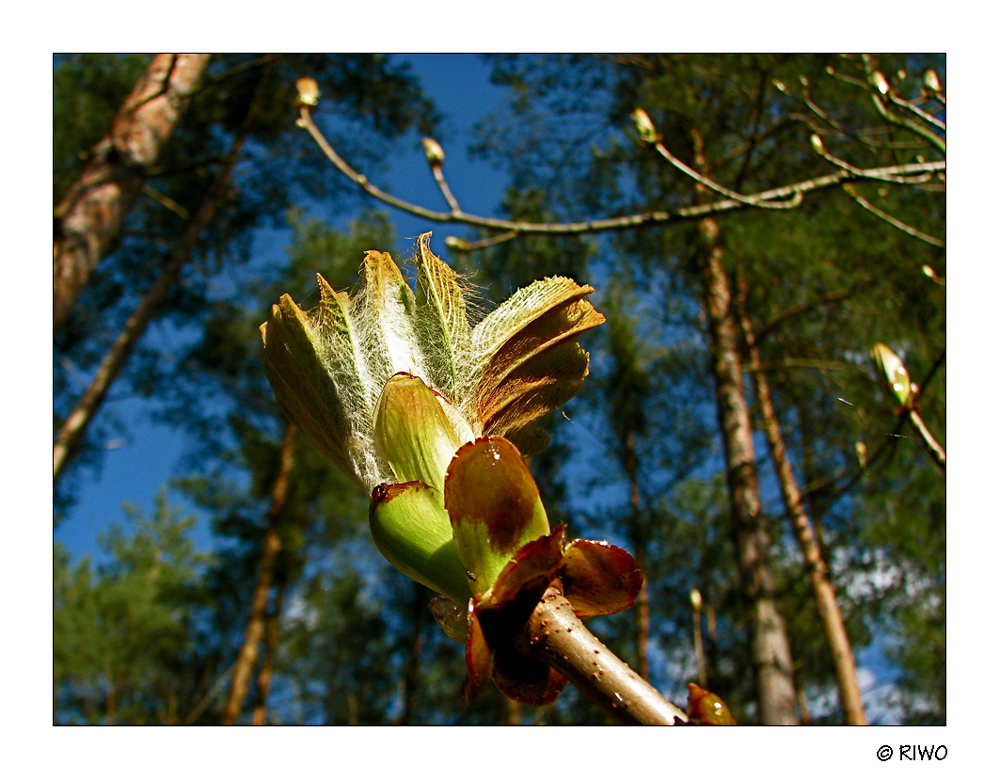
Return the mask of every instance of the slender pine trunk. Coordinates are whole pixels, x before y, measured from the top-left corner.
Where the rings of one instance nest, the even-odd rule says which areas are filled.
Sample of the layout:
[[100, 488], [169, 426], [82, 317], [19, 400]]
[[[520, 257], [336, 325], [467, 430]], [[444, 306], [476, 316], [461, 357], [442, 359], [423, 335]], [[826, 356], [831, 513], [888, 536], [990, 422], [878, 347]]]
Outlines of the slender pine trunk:
[[167, 263], [127, 320], [123, 329], [102, 360], [88, 388], [60, 427], [54, 445], [54, 479], [58, 478], [107, 394], [113, 382], [127, 362], [139, 340], [166, 300], [183, 267], [188, 261], [199, 239], [226, 198], [232, 171], [249, 133], [253, 103], [247, 120], [235, 138], [219, 172], [183, 232]]
[[[626, 456], [626, 470], [629, 481], [633, 554], [636, 564], [640, 571], [646, 572], [646, 543], [642, 512], [638, 473], [638, 456], [636, 450], [634, 431], [629, 431], [625, 440]], [[648, 681], [650, 677], [648, 650], [651, 624], [650, 619], [650, 604], [647, 580], [645, 576], [635, 606], [636, 628], [636, 670], [642, 678]]]
[[411, 629], [409, 654], [403, 669], [401, 680], [403, 707], [399, 717], [396, 721], [398, 725], [410, 725], [414, 723], [416, 691], [419, 685], [420, 664], [423, 647], [422, 629], [426, 620], [428, 596], [425, 588], [417, 582], [411, 582], [412, 594], [410, 605], [410, 617]]
[[279, 635], [280, 621], [284, 598], [287, 588], [287, 580], [282, 576], [277, 584], [273, 606], [265, 621], [264, 634], [264, 653], [257, 680], [256, 699], [251, 721], [252, 725], [266, 725], [267, 715], [267, 702], [271, 687], [276, 649]]
[[760, 353], [754, 335], [753, 327], [745, 310], [745, 280], [740, 279], [739, 301], [740, 319], [748, 350], [749, 366], [754, 382], [764, 429], [785, 505], [792, 524], [794, 534], [805, 559], [807, 572], [833, 659], [841, 705], [844, 711], [846, 722], [851, 725], [866, 725], [867, 722], [859, 688], [851, 645], [829, 576], [829, 570], [804, 504], [787, 452], [767, 379], [761, 368]]
[[155, 54], [145, 73], [114, 118], [110, 133], [97, 144], [85, 169], [55, 210], [54, 263], [54, 329], [57, 333], [65, 323], [77, 297], [100, 260], [109, 253], [119, 237], [124, 220], [137, 199], [146, 176], [146, 170], [156, 159], [186, 107], [187, 97], [197, 85], [209, 61], [208, 54]]
[[272, 486], [271, 502], [268, 514], [268, 527], [264, 538], [257, 578], [251, 602], [251, 610], [245, 631], [244, 641], [238, 654], [227, 699], [220, 720], [221, 725], [234, 725], [238, 719], [249, 687], [252, 674], [258, 658], [260, 642], [264, 634], [265, 614], [274, 574], [277, 555], [281, 548], [279, 529], [288, 504], [290, 477], [294, 462], [296, 429], [294, 425], [288, 424], [282, 444], [278, 470]]
[[[784, 622], [777, 607], [775, 579], [768, 557], [770, 541], [761, 502], [753, 441], [753, 430], [743, 384], [743, 369], [737, 323], [732, 304], [731, 286], [723, 264], [723, 254], [717, 221], [709, 217], [699, 221], [699, 262], [702, 280], [702, 305], [707, 318], [712, 354], [712, 371], [715, 379], [718, 416], [724, 443], [735, 547], [742, 592], [750, 611], [751, 653], [755, 674], [759, 719], [762, 724], [798, 724], [791, 651]], [[703, 176], [710, 176], [702, 135], [696, 130], [691, 131], [695, 151], [695, 166]], [[699, 198], [706, 200], [710, 193], [698, 183]]]
[[519, 702], [504, 696], [503, 699], [505, 703], [506, 715], [501, 725], [523, 725], [522, 707]]

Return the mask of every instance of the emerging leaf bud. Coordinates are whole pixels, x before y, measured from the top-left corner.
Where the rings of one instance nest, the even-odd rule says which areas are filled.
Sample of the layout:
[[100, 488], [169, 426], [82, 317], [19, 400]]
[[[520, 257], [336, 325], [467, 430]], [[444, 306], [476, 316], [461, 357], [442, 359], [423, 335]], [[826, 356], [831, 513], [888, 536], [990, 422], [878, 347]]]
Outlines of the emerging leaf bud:
[[698, 589], [692, 589], [690, 593], [690, 599], [692, 606], [695, 611], [700, 611], [702, 604], [702, 595]]
[[442, 147], [433, 139], [425, 136], [422, 140], [422, 145], [429, 164], [433, 167], [442, 167], [445, 155]]
[[923, 274], [931, 279], [935, 282], [941, 285], [945, 285], [945, 280], [936, 274], [936, 273], [932, 267], [926, 264], [922, 266], [922, 270]]
[[924, 73], [923, 80], [923, 85], [926, 91], [931, 94], [939, 94], [942, 90], [942, 88], [937, 74], [933, 69], [929, 69]]
[[469, 252], [469, 245], [467, 241], [461, 238], [454, 236], [447, 236], [445, 239], [445, 245], [454, 252]]
[[810, 138], [810, 142], [813, 149], [816, 153], [822, 155], [826, 153], [826, 151], [821, 137], [817, 134], [812, 134]]
[[471, 594], [452, 534], [452, 529], [440, 491], [419, 482], [409, 482], [405, 484], [390, 485], [382, 484], [374, 489], [369, 510], [370, 529], [377, 548], [392, 565], [403, 573], [459, 605], [466, 604]]
[[318, 99], [320, 94], [317, 82], [313, 78], [301, 78], [296, 81], [296, 86], [298, 90], [298, 101], [300, 105], [313, 106], [318, 105]]
[[631, 116], [641, 140], [645, 143], [655, 143], [661, 140], [661, 136], [657, 134], [654, 124], [646, 112], [642, 108], [637, 108], [632, 112]]
[[887, 95], [890, 89], [889, 84], [885, 76], [879, 71], [875, 71], [870, 75], [871, 82], [881, 95]]
[[890, 391], [904, 408], [910, 409], [915, 399], [916, 385], [911, 383], [909, 375], [905, 366], [898, 356], [888, 347], [881, 343], [877, 343], [872, 350], [872, 357], [878, 370], [880, 377]]
[[713, 693], [693, 683], [689, 683], [689, 704], [688, 709], [689, 723], [693, 725], [737, 725], [736, 720], [720, 697]]
[[405, 373], [400, 373], [390, 378], [383, 389], [375, 410], [375, 450], [389, 465], [398, 482], [419, 481], [443, 493], [445, 476], [450, 461], [460, 446], [474, 438], [472, 430], [447, 399], [428, 388], [421, 379]]

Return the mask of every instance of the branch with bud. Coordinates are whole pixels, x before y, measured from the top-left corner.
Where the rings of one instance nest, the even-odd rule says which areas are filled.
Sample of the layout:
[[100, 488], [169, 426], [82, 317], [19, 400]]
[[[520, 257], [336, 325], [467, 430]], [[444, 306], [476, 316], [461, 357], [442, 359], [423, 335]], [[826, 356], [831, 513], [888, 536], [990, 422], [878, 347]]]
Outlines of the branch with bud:
[[[940, 95], [942, 106], [944, 102], [937, 74], [932, 70], [926, 71], [918, 98], [911, 100], [903, 99], [884, 74], [875, 68], [873, 58], [862, 54], [863, 80], [838, 73], [832, 66], [826, 69], [832, 77], [870, 93], [877, 110], [882, 117], [893, 124], [904, 127], [924, 142], [929, 142], [942, 155], [945, 151], [945, 122], [918, 105]], [[823, 136], [832, 136], [859, 141], [872, 150], [886, 147], [887, 142], [850, 131], [816, 104], [810, 96], [808, 79], [801, 77], [801, 90], [794, 91], [783, 82], [775, 81], [774, 85], [781, 92], [802, 103], [812, 115], [822, 120], [822, 124], [814, 122], [810, 116], [801, 117], [815, 130], [810, 138], [811, 147], [816, 154], [839, 169], [856, 176], [853, 180], [845, 180], [842, 187], [849, 197], [873, 215], [907, 234], [938, 247], [944, 247], [944, 241], [929, 235], [893, 216], [860, 195], [852, 182], [861, 180], [857, 175], [862, 169], [832, 154], [826, 147]], [[935, 178], [943, 179], [943, 170], [933, 174], [901, 175], [896, 171], [869, 178], [899, 185], [941, 186], [930, 183]], [[888, 109], [890, 104], [904, 110], [913, 115], [916, 119], [899, 116]], [[901, 71], [896, 76], [901, 80], [907, 75]], [[923, 155], [917, 155], [916, 162], [924, 162]]]
[[451, 210], [444, 212], [435, 211], [389, 194], [371, 183], [366, 176], [356, 171], [338, 154], [313, 121], [312, 111], [317, 103], [311, 102], [312, 92], [302, 93], [300, 86], [298, 126], [306, 130], [326, 157], [342, 174], [370, 196], [396, 209], [435, 222], [465, 225], [497, 233], [492, 237], [474, 243], [450, 236], [445, 240], [454, 251], [471, 251], [504, 242], [526, 234], [573, 235], [625, 230], [650, 225], [698, 220], [706, 216], [751, 208], [789, 209], [797, 207], [807, 193], [836, 186], [846, 181], [887, 180], [908, 184], [945, 171], [944, 161], [927, 161], [869, 169], [842, 166], [834, 173], [747, 195], [741, 195], [709, 180], [704, 180], [663, 147], [654, 127], [645, 112], [638, 108], [633, 115], [641, 141], [660, 146], [657, 151], [681, 170], [725, 197], [713, 202], [670, 210], [650, 211], [625, 216], [564, 223], [555, 222], [539, 223], [494, 218], [468, 213], [462, 210], [446, 182], [443, 173], [444, 150], [434, 139], [424, 139], [423, 146], [432, 174]]
[[[467, 672], [461, 695], [465, 706], [492, 681], [508, 697], [534, 705], [553, 702], [569, 681], [622, 723], [684, 723], [690, 718], [629, 669], [587, 630], [580, 619], [631, 608], [643, 581], [631, 555], [607, 542], [569, 538], [565, 526], [551, 527], [537, 487], [522, 457], [545, 448], [548, 436], [535, 427], [540, 418], [577, 394], [588, 371], [589, 357], [574, 339], [606, 320], [587, 299], [593, 288], [564, 277], [545, 278], [525, 287], [472, 327], [468, 313], [479, 306], [454, 272], [429, 250], [429, 232], [418, 241], [415, 292], [388, 254], [370, 250], [362, 267], [363, 284], [355, 294], [334, 291], [320, 275], [320, 305], [307, 313], [284, 295], [262, 327], [264, 370], [282, 410], [335, 465], [371, 492], [369, 524], [376, 547], [398, 570], [440, 594], [429, 607], [447, 636], [464, 644]], [[699, 723], [730, 722], [728, 712], [704, 705], [704, 693], [691, 699]]]
[[872, 350], [872, 356], [881, 385], [900, 403], [896, 413], [908, 419], [921, 438], [939, 469], [945, 473], [946, 453], [927, 428], [917, 410], [920, 388], [910, 380], [909, 374], [901, 359], [885, 344], [877, 343]]

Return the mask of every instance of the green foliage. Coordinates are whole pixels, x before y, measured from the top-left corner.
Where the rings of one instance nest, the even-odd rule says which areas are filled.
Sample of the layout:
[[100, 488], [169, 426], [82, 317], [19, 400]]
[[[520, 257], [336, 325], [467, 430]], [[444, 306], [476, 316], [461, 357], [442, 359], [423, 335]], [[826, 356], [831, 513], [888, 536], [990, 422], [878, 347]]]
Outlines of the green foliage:
[[205, 554], [195, 552], [189, 535], [195, 519], [182, 517], [167, 505], [165, 492], [160, 493], [153, 518], [143, 518], [136, 509], [125, 507], [130, 533], [113, 524], [101, 547], [110, 557], [109, 562], [93, 568], [87, 558], [72, 566], [65, 550], [57, 545], [55, 555], [54, 665], [56, 721], [68, 723], [177, 723], [185, 713], [183, 708], [192, 706], [190, 672], [178, 674], [195, 656], [194, 626], [205, 600], [199, 578], [209, 560]]

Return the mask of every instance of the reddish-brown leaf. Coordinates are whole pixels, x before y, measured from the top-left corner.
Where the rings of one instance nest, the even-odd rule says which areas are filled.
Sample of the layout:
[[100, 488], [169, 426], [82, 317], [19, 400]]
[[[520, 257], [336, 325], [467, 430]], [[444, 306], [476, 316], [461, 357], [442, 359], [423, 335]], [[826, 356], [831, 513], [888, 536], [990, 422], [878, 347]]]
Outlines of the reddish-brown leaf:
[[516, 650], [512, 644], [504, 643], [499, 646], [494, 655], [493, 681], [502, 692], [516, 701], [535, 706], [540, 706], [552, 702], [566, 686], [567, 680], [562, 674], [539, 661]]
[[500, 574], [489, 593], [484, 595], [483, 607], [495, 608], [511, 602], [522, 594], [528, 599], [538, 600], [562, 563], [565, 538], [565, 526], [559, 525], [552, 534], [541, 537], [522, 546]]
[[549, 532], [547, 517], [536, 484], [516, 447], [504, 438], [487, 437], [462, 445], [449, 466], [445, 482], [445, 503], [462, 563], [473, 578], [470, 582], [473, 592], [477, 594], [489, 589], [505, 566], [521, 546]]
[[492, 652], [487, 643], [478, 617], [473, 610], [469, 616], [468, 635], [465, 652], [467, 669], [467, 675], [462, 687], [461, 705], [464, 710], [482, 691], [488, 683], [491, 677], [493, 668]]
[[612, 614], [631, 607], [635, 602], [642, 584], [642, 575], [631, 555], [624, 550], [608, 543], [581, 539], [575, 539], [568, 547], [564, 555], [561, 573], [565, 594], [579, 617]]

